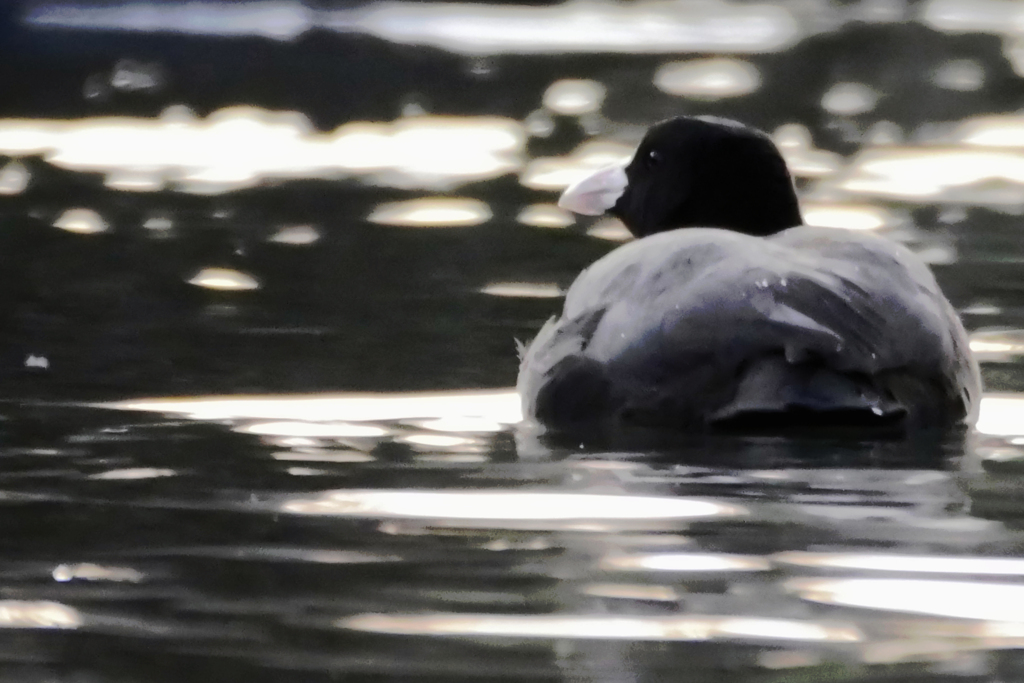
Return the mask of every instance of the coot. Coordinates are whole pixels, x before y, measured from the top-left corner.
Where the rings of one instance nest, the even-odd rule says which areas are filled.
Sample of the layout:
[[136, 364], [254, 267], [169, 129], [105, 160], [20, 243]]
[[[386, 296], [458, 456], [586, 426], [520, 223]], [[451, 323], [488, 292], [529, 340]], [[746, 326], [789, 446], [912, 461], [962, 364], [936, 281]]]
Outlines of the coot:
[[633, 426], [666, 428], [688, 432], [742, 428], [817, 428], [830, 425], [907, 430], [971, 423], [976, 417], [981, 391], [979, 371], [960, 320], [940, 290], [929, 268], [904, 246], [869, 233], [803, 225], [791, 176], [779, 151], [764, 133], [738, 123], [721, 119], [680, 117], [652, 126], [627, 166], [602, 170], [566, 190], [559, 204], [578, 213], [616, 215], [639, 239], [618, 248], [582, 272], [568, 291], [561, 316], [548, 321], [522, 355], [518, 385], [525, 418], [552, 431], [604, 430]]

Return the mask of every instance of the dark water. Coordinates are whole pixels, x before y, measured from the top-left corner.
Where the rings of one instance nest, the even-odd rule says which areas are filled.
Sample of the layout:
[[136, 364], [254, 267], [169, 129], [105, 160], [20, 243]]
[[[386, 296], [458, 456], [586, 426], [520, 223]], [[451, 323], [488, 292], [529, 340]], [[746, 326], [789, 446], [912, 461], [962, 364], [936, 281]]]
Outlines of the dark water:
[[[373, 681], [501, 679], [595, 681], [1014, 681], [1024, 679], [1024, 397], [1024, 277], [1020, 231], [1024, 206], [1024, 58], [1012, 2], [845, 2], [512, 5], [413, 3], [9, 3], [0, 10], [0, 551], [0, 681]], [[628, 154], [647, 124], [679, 112], [734, 117], [774, 132], [799, 180], [807, 222], [878, 231], [920, 252], [965, 318], [988, 390], [976, 433], [901, 441], [701, 437], [649, 452], [603, 452], [545, 445], [517, 427], [515, 339], [529, 339], [560, 303], [558, 296], [582, 268], [617, 245], [617, 225], [563, 216], [549, 206], [572, 174]]]

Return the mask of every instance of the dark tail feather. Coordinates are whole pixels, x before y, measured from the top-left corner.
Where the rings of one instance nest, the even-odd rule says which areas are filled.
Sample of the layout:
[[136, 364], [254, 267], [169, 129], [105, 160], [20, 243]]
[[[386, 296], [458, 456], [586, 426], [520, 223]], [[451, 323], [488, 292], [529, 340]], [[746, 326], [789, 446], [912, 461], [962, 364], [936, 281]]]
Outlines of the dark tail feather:
[[736, 392], [732, 399], [709, 417], [712, 424], [725, 424], [749, 415], [820, 414], [822, 421], [842, 415], [844, 421], [855, 421], [860, 414], [866, 422], [900, 420], [907, 412], [906, 404], [880, 386], [873, 377], [859, 373], [844, 373], [813, 361], [795, 364], [788, 362], [783, 354], [772, 354], [755, 359], [746, 366], [739, 379]]
[[971, 411], [971, 398], [966, 390], [960, 393], [947, 382], [935, 377], [921, 377], [905, 371], [891, 371], [879, 377], [879, 383], [898, 403], [909, 407], [907, 419], [908, 426], [913, 429], [923, 429], [955, 424], [964, 420]]
[[609, 414], [610, 393], [611, 385], [605, 374], [604, 367], [598, 362], [583, 356], [574, 355], [565, 357], [554, 366], [537, 394], [534, 407], [536, 417], [542, 424], [555, 429], [566, 429]]

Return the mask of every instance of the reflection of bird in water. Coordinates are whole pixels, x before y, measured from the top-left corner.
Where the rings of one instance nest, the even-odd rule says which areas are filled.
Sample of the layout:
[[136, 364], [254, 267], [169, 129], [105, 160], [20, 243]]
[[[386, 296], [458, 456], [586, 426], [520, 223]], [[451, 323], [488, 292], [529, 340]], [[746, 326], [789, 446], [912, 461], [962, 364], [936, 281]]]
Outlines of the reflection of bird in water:
[[617, 215], [639, 239], [616, 250], [583, 271], [568, 292], [562, 316], [547, 323], [523, 355], [518, 384], [526, 417], [557, 431], [584, 431], [632, 426], [666, 426], [686, 431], [739, 427], [809, 427], [823, 424], [907, 429], [948, 426], [976, 419], [981, 381], [963, 327], [926, 265], [901, 245], [870, 234], [804, 226], [789, 173], [775, 146], [764, 134], [734, 122], [707, 118], [677, 118], [652, 127], [627, 166], [602, 170], [566, 190], [560, 204], [579, 213]]

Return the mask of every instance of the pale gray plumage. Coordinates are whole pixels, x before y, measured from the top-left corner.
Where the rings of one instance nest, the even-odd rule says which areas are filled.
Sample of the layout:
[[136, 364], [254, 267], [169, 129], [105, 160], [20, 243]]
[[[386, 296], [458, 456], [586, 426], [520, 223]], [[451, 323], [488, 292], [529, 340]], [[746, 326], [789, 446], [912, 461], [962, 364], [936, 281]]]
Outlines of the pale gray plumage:
[[[525, 413], [558, 426], [595, 419], [626, 419], [699, 427], [747, 412], [784, 410], [795, 406], [815, 410], [862, 409], [888, 414], [903, 410], [923, 425], [972, 420], [980, 397], [980, 382], [961, 323], [927, 267], [906, 248], [870, 234], [800, 226], [763, 239], [719, 229], [685, 229], [656, 234], [617, 249], [585, 270], [568, 291], [562, 316], [548, 321], [524, 355], [518, 386], [523, 397]], [[545, 389], [557, 393], [558, 406], [537, 406]], [[814, 371], [824, 385], [814, 391]]]

